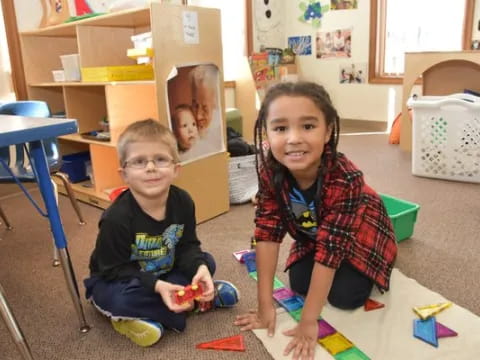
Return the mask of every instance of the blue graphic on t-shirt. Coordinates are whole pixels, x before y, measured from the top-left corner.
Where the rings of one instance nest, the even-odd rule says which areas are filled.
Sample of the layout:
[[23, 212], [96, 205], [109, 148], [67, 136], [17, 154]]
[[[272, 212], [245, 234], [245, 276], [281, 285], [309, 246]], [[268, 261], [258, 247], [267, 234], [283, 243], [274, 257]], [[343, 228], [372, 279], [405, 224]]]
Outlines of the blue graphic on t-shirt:
[[135, 237], [135, 241], [132, 245], [132, 249], [131, 260], [139, 263], [142, 271], [151, 272], [156, 275], [160, 275], [168, 272], [173, 268], [175, 257], [175, 248], [183, 234], [184, 225], [172, 224], [160, 235], [150, 235], [146, 233], [137, 233]]

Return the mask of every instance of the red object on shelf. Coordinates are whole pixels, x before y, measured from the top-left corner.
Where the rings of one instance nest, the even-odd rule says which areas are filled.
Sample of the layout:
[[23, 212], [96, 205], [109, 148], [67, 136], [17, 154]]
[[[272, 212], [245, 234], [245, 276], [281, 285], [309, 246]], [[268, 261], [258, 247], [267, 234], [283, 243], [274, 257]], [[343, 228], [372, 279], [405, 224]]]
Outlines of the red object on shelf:
[[238, 335], [219, 339], [208, 342], [201, 343], [196, 345], [196, 348], [201, 349], [223, 350], [230, 351], [245, 351], [244, 339], [243, 335]]
[[364, 305], [364, 309], [365, 311], [369, 311], [379, 309], [384, 307], [385, 306], [384, 304], [379, 302], [372, 299], [367, 299], [367, 300]]
[[189, 301], [199, 298], [203, 293], [203, 288], [199, 282], [198, 284], [192, 285], [187, 285], [184, 289], [184, 290], [177, 291], [175, 294], [175, 302], [178, 304], [182, 304]]

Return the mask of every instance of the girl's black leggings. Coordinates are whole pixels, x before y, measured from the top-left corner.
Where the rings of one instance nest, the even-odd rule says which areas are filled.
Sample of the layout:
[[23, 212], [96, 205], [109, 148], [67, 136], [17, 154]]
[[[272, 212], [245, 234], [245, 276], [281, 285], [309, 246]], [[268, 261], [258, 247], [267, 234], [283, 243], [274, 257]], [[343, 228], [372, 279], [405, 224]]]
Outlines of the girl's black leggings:
[[[370, 295], [373, 287], [373, 281], [357, 270], [345, 260], [336, 271], [332, 285], [328, 296], [328, 300], [331, 305], [341, 309], [354, 309], [362, 306]], [[290, 286], [292, 290], [302, 295], [306, 295], [308, 291], [314, 263], [314, 252], [313, 252], [292, 265], [289, 270], [289, 276]]]

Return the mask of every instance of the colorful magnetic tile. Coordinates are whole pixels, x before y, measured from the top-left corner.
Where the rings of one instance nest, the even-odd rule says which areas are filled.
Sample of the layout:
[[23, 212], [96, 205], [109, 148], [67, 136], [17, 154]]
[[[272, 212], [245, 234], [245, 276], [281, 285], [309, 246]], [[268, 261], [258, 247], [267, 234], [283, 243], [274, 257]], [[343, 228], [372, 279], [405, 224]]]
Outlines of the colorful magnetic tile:
[[256, 271], [254, 271], [250, 273], [249, 272], [249, 276], [253, 278], [254, 280], [258, 280], [258, 275]]
[[426, 342], [438, 348], [438, 340], [436, 330], [436, 321], [434, 317], [431, 317], [425, 320], [415, 319], [413, 324], [414, 326], [413, 336], [417, 338]]
[[352, 341], [350, 341], [340, 333], [337, 332], [324, 338], [318, 340], [318, 343], [324, 347], [331, 355], [335, 355], [353, 347]]
[[332, 327], [329, 323], [322, 319], [318, 321], [318, 338], [321, 339], [333, 334], [336, 332], [335, 328]]
[[285, 286], [283, 282], [281, 281], [275, 276], [274, 278], [274, 282], [273, 285], [274, 289], [284, 288]]
[[365, 311], [369, 311], [379, 309], [385, 307], [385, 305], [384, 304], [372, 299], [367, 299], [364, 305], [364, 309]]
[[282, 288], [275, 289], [273, 292], [273, 296], [275, 300], [279, 301], [283, 299], [289, 298], [295, 296], [295, 293], [291, 290], [287, 288], [282, 287]]
[[442, 303], [429, 305], [418, 307], [414, 307], [413, 310], [422, 320], [426, 320], [426, 319], [439, 313], [452, 305], [452, 302], [444, 302], [446, 303]]
[[291, 312], [299, 309], [303, 307], [304, 303], [304, 302], [303, 298], [297, 295], [294, 296], [290, 298], [284, 299], [278, 302], [289, 312]]
[[450, 337], [457, 336], [458, 334], [458, 333], [442, 324], [438, 322], [436, 322], [436, 324], [437, 338]]
[[369, 357], [356, 347], [352, 347], [352, 348], [334, 355], [335, 360], [371, 360]]
[[243, 261], [242, 256], [247, 253], [251, 251], [250, 249], [245, 249], [247, 250], [242, 250], [234, 252], [233, 253], [233, 257], [234, 255], [235, 259], [241, 263], [243, 263]]
[[241, 258], [243, 262], [254, 261], [256, 260], [256, 252], [254, 251], [249, 251], [242, 255], [242, 258]]
[[237, 336], [232, 336], [211, 341], [198, 344], [196, 346], [197, 349], [208, 349], [217, 350], [236, 351], [240, 351], [244, 352], [245, 350], [244, 338], [243, 335], [235, 335]]
[[303, 308], [299, 308], [299, 309], [289, 312], [289, 313], [292, 317], [292, 318], [298, 322], [300, 321]]
[[247, 268], [247, 272], [250, 273], [257, 270], [256, 267], [256, 261], [254, 260], [244, 260], [244, 262]]

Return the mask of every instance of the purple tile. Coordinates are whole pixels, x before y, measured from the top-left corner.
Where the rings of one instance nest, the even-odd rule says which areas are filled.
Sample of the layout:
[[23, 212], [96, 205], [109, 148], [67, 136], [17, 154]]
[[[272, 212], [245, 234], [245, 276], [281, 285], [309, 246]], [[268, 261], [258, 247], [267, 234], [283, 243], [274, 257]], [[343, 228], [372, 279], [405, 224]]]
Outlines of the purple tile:
[[322, 319], [318, 321], [318, 338], [321, 339], [336, 332], [336, 331], [329, 323]]
[[280, 288], [273, 291], [273, 296], [275, 300], [279, 301], [283, 299], [289, 298], [295, 296], [295, 293], [289, 289], [287, 288]]
[[437, 338], [448, 337], [457, 336], [458, 334], [458, 333], [451, 329], [438, 322], [436, 322]]

